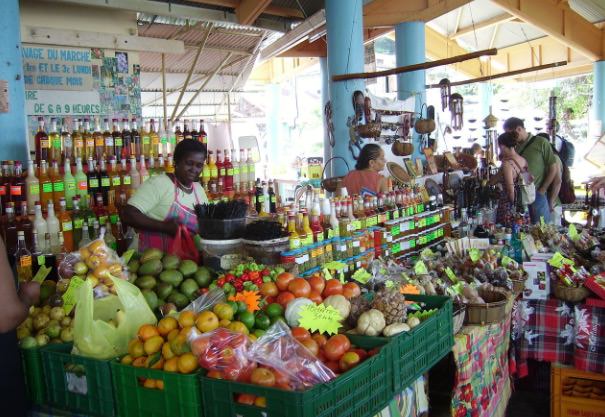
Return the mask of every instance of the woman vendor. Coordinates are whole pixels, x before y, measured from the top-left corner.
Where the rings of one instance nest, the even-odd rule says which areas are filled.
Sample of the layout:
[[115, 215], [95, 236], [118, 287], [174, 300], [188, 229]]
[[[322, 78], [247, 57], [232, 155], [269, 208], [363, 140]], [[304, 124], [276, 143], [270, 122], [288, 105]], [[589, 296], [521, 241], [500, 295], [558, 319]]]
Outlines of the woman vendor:
[[162, 174], [150, 178], [141, 185], [130, 199], [122, 212], [122, 218], [139, 232], [139, 251], [149, 248], [156, 248], [166, 252], [170, 247], [172, 240], [180, 225], [185, 225], [193, 235], [198, 234], [198, 223], [194, 208], [196, 204], [207, 203], [207, 197], [198, 180], [203, 168], [206, 156], [206, 147], [198, 141], [187, 139], [177, 144], [174, 150], [174, 174]]
[[380, 146], [376, 144], [366, 144], [362, 149], [360, 153], [354, 170], [348, 173], [343, 180], [343, 184], [346, 188], [349, 195], [376, 195], [379, 193], [384, 193], [388, 191], [387, 179], [383, 176], [379, 174], [385, 167], [386, 161], [384, 152]]

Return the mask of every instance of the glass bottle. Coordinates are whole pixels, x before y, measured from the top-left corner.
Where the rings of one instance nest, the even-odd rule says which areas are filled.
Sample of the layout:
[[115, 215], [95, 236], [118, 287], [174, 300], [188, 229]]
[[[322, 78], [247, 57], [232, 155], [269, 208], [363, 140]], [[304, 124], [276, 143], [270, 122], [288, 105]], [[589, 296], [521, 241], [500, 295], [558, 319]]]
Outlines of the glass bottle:
[[131, 192], [135, 190], [140, 186], [141, 182], [141, 177], [139, 172], [137, 169], [136, 159], [133, 155], [130, 160], [130, 168], [131, 188]]
[[274, 213], [273, 214], [277, 213], [276, 197], [273, 185], [274, 185], [273, 181], [271, 179], [268, 184], [268, 191], [269, 205], [270, 213]]
[[111, 132], [114, 147], [112, 156], [118, 159], [122, 157], [124, 144], [123, 141], [122, 133], [120, 129], [119, 123], [119, 119], [115, 118], [116, 119], [112, 119], [112, 134]]
[[93, 195], [100, 190], [98, 173], [97, 173], [94, 160], [91, 158], [89, 158], [88, 165], [87, 179], [88, 183], [88, 195]]
[[92, 239], [95, 240], [96, 240], [102, 237], [101, 235], [101, 231], [100, 224], [98, 220], [94, 220], [93, 223]]
[[199, 141], [203, 144], [207, 145], [208, 143], [208, 139], [207, 134], [204, 128], [204, 120], [200, 120], [199, 135]]
[[210, 179], [210, 170], [208, 160], [206, 160], [203, 166], [203, 167], [201, 175], [201, 179], [202, 187], [206, 190], [210, 189], [208, 187]]
[[183, 133], [181, 129], [180, 119], [177, 118], [176, 120], [175, 135], [175, 145], [181, 142], [184, 138]]
[[116, 232], [117, 248], [117, 252], [120, 257], [128, 248], [128, 243], [125, 235], [124, 232], [121, 221], [120, 221], [118, 217], [118, 220], [116, 224]]
[[17, 272], [18, 282], [26, 282], [32, 280], [32, 259], [31, 252], [27, 248], [23, 231], [19, 231], [17, 238], [17, 245], [15, 253], [16, 268]]
[[38, 235], [35, 230], [32, 232], [33, 236], [33, 244], [31, 253], [32, 257], [32, 273], [35, 277], [35, 275], [40, 268], [40, 267], [45, 265], [45, 260], [41, 247], [38, 242], [39, 242]]
[[141, 156], [149, 157], [151, 154], [151, 145], [150, 128], [150, 124], [149, 120], [144, 122], [142, 131], [141, 132], [141, 152], [142, 150]]
[[50, 144], [50, 159], [52, 160], [61, 161], [62, 149], [61, 136], [58, 130], [57, 125], [57, 118], [51, 118], [51, 123], [49, 136]]
[[150, 135], [150, 144], [149, 157], [153, 158], [157, 158], [159, 152], [160, 140], [159, 136], [157, 132], [154, 119], [151, 119], [150, 122], [149, 137]]
[[40, 164], [40, 160], [50, 160], [50, 141], [48, 135], [45, 130], [43, 117], [38, 117], [38, 130], [36, 134], [34, 139], [35, 143], [36, 157], [36, 163]]
[[248, 160], [247, 158], [248, 176], [248, 181], [254, 181], [255, 175], [255, 163], [252, 157], [252, 153], [251, 148], [248, 148], [247, 151]]
[[[44, 237], [43, 254], [45, 259], [44, 261], [45, 265], [51, 267], [56, 265], [56, 257], [53, 251], [51, 241], [52, 243], [52, 239], [50, 233], [46, 233]], [[56, 281], [58, 278], [56, 267], [55, 269], [54, 267], [47, 278], [48, 279]], [[58, 236], [54, 238], [58, 240]]]
[[196, 127], [196, 122], [193, 120], [191, 120], [192, 128], [191, 134], [191, 138], [196, 141], [200, 141], [199, 136], [200, 138], [200, 134], [197, 128]]
[[50, 179], [52, 183], [53, 195], [53, 203], [58, 207], [59, 203], [59, 199], [65, 196], [65, 187], [64, 180], [59, 170], [58, 162], [54, 159], [52, 163], [52, 168], [50, 172]]
[[104, 231], [103, 238], [105, 242], [106, 245], [113, 250], [117, 252], [118, 247], [117, 246], [117, 241], [115, 237], [112, 232], [112, 228], [108, 221], [104, 224]]
[[102, 159], [105, 152], [105, 139], [103, 133], [101, 132], [101, 128], [99, 118], [95, 118], [95, 125], [94, 130], [92, 135], [94, 140], [95, 146], [95, 153], [94, 157], [97, 161]]
[[72, 159], [73, 157], [74, 147], [72, 135], [68, 128], [67, 123], [67, 119], [63, 117], [62, 121], [61, 132], [62, 154], [62, 162], [66, 159]]
[[306, 246], [313, 244], [314, 236], [313, 230], [311, 229], [310, 224], [308, 213], [309, 212], [306, 209], [302, 210], [302, 228], [304, 231], [306, 237], [305, 244]]
[[224, 178], [226, 174], [222, 158], [222, 153], [219, 149], [216, 152], [216, 164], [218, 172], [218, 178]]
[[[120, 179], [121, 185], [120, 192], [130, 193], [132, 185], [132, 179], [131, 174], [127, 167], [127, 160], [122, 158], [121, 163]], [[135, 164], [136, 166], [136, 161]]]
[[108, 172], [107, 172], [105, 160], [101, 160], [100, 167], [98, 175], [99, 183], [99, 190], [102, 195], [104, 204], [106, 205], [108, 201], [108, 193], [111, 187], [111, 181]]
[[300, 238], [296, 229], [296, 221], [294, 212], [288, 212], [288, 227], [289, 239], [290, 249], [296, 249], [300, 247], [301, 243]]
[[130, 127], [128, 118], [122, 118], [122, 130], [121, 134], [122, 138], [122, 147], [121, 154], [117, 157], [120, 159], [124, 158], [128, 160], [131, 154], [132, 144], [132, 134], [130, 130]]
[[82, 214], [86, 222], [91, 226], [96, 219], [96, 216], [93, 210], [94, 204], [94, 196], [92, 195], [88, 195], [85, 204], [83, 205]]
[[241, 189], [240, 184], [241, 180], [240, 169], [240, 164], [238, 160], [237, 159], [237, 155], [235, 149], [231, 149], [231, 163], [233, 167], [233, 185], [235, 189], [236, 186]]
[[234, 177], [233, 166], [230, 160], [229, 152], [226, 148], [224, 151], [224, 156], [223, 169], [225, 174], [223, 180], [224, 192], [228, 197], [233, 198], [233, 191]]
[[89, 230], [88, 223], [89, 222], [85, 221], [82, 226], [82, 237], [78, 245], [78, 249], [86, 246], [91, 243], [90, 235]]
[[60, 205], [59, 220], [60, 221], [62, 234], [60, 233], [63, 237], [65, 246], [69, 252], [73, 251], [74, 246], [73, 241], [73, 224], [72, 219], [67, 210], [66, 204], [66, 200], [62, 198], [60, 201]]
[[189, 126], [189, 120], [187, 119], [184, 120], [183, 139], [193, 139], [192, 133]]
[[84, 126], [82, 134], [84, 142], [84, 155], [81, 157], [83, 161], [87, 161], [89, 157], [90, 158], [96, 157], [95, 148], [95, 138], [91, 129], [90, 122], [89, 118], [84, 118]]
[[73, 200], [73, 210], [71, 214], [73, 229], [72, 233], [73, 245], [73, 250], [79, 247], [79, 243], [82, 238], [82, 229], [84, 221], [84, 218], [80, 210], [80, 202], [77, 196]]
[[3, 234], [6, 247], [8, 254], [13, 255], [15, 251], [17, 242], [17, 227], [15, 213], [15, 207], [13, 202], [9, 202], [5, 210], [5, 218], [3, 218]]
[[26, 180], [23, 174], [21, 162], [17, 161], [14, 166], [14, 172], [10, 181], [10, 198], [17, 206], [22, 202], [27, 202], [27, 197]]
[[33, 215], [36, 201], [40, 201], [40, 184], [38, 179], [35, 174], [34, 165], [33, 161], [29, 160], [28, 163], [28, 174], [25, 180], [26, 184], [27, 194], [27, 200], [28, 210], [31, 215], [32, 213]]
[[243, 148], [241, 149], [240, 150], [239, 165], [240, 173], [240, 182], [243, 189], [245, 182], [249, 182], [248, 175], [248, 166], [245, 154], [245, 150]]
[[167, 131], [168, 137], [168, 152], [173, 152], [176, 145], [176, 134], [171, 120], [169, 120], [168, 123], [168, 133]]
[[57, 236], [59, 243], [58, 248], [56, 252], [55, 265], [57, 269], [57, 271], [59, 267], [64, 260], [71, 251], [69, 249], [66, 245], [65, 242], [65, 238], [64, 233], [60, 232], [59, 232]]
[[96, 204], [93, 210], [99, 222], [99, 224], [105, 224], [106, 221], [108, 217], [108, 213], [106, 209], [105, 210], [104, 198], [102, 194], [101, 193], [97, 193], [95, 199], [96, 197]]
[[141, 184], [145, 182], [149, 177], [149, 173], [145, 165], [145, 160], [144, 156], [141, 156], [140, 159], [140, 170], [139, 168], [140, 180]]
[[20, 213], [17, 219], [17, 231], [23, 231], [25, 236], [27, 246], [33, 249], [33, 223], [30, 218], [28, 214], [28, 207], [26, 201], [22, 201], [20, 207]]
[[109, 158], [115, 155], [115, 149], [114, 138], [110, 130], [109, 119], [105, 117], [104, 122], [103, 131], [103, 135], [105, 147], [102, 159]]
[[115, 203], [116, 195], [116, 190], [111, 190], [109, 197], [109, 203], [107, 207], [108, 217], [109, 221], [108, 224], [111, 225], [112, 233], [117, 234], [116, 224], [119, 220], [119, 213]]
[[141, 134], [139, 131], [137, 126], [137, 122], [136, 118], [132, 118], [131, 123], [131, 142], [130, 157], [139, 158], [142, 154]]
[[262, 186], [260, 179], [257, 179], [255, 185], [255, 195], [256, 199], [255, 208], [259, 215], [263, 214], [264, 212], [264, 196]]
[[110, 180], [110, 190], [114, 192], [118, 192], [121, 188], [121, 177], [119, 168], [118, 168], [116, 159], [111, 158], [110, 163], [110, 168], [108, 173]]
[[166, 124], [162, 118], [160, 118], [158, 122], [159, 128], [159, 139], [160, 141], [158, 149], [158, 154], [161, 155], [168, 155], [169, 151], [168, 142], [168, 133], [167, 129]]
[[64, 197], [67, 204], [67, 208], [71, 210], [72, 208], [73, 197], [77, 194], [77, 185], [76, 180], [71, 171], [70, 159], [66, 158], [64, 164], [64, 179], [63, 177], [64, 185]]
[[34, 211], [35, 215], [33, 225], [34, 230], [37, 234], [38, 238], [38, 242], [37, 242], [40, 247], [43, 247], [43, 240], [46, 233], [48, 233], [48, 227], [47, 223], [42, 214], [42, 207], [38, 201], [35, 205]]
[[58, 245], [57, 233], [61, 230], [60, 222], [58, 218], [55, 214], [54, 205], [51, 201], [50, 203], [49, 201], [47, 211], [47, 218], [46, 220], [48, 228], [48, 233], [50, 234], [51, 244], [51, 249], [57, 247]]
[[336, 206], [337, 202], [333, 200], [330, 203], [330, 212], [329, 223], [332, 230], [332, 233], [334, 237], [340, 236], [340, 232], [339, 223], [337, 216], [337, 208]]
[[74, 120], [72, 135], [73, 147], [73, 155], [69, 158], [84, 158], [85, 156], [84, 139], [83, 135], [81, 131], [81, 119], [78, 118]]
[[82, 159], [78, 158], [76, 160], [76, 172], [74, 178], [76, 185], [76, 191], [77, 195], [84, 199], [87, 196], [88, 192], [88, 180], [87, 176], [83, 171], [82, 163]]

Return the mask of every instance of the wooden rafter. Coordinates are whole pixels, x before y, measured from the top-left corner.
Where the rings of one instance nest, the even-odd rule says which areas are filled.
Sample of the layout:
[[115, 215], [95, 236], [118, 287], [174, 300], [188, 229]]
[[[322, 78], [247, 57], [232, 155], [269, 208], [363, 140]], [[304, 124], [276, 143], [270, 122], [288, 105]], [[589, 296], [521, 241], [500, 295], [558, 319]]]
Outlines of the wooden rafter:
[[363, 11], [364, 26], [369, 27], [376, 27], [393, 26], [399, 23], [413, 21], [422, 21], [427, 22], [465, 5], [473, 0], [407, 0], [403, 1], [397, 0], [374, 0], [364, 6]]
[[254, 22], [260, 15], [270, 4], [272, 0], [241, 0], [239, 4], [235, 9], [237, 18], [239, 23], [243, 25], [252, 25]]
[[510, 21], [515, 19], [515, 17], [507, 13], [504, 13], [497, 16], [475, 23], [477, 24], [467, 26], [459, 29], [450, 36], [451, 39], [456, 39], [469, 33], [473, 33], [473, 32], [499, 25]]

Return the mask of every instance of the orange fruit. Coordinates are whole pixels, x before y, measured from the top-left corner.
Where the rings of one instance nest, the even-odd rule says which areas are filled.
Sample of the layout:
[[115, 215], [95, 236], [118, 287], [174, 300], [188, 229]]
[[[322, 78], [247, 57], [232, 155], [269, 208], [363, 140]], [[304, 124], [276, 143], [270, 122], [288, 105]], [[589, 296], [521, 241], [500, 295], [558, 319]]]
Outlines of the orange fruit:
[[219, 320], [217, 316], [213, 312], [209, 311], [204, 311], [200, 313], [195, 321], [195, 324], [198, 330], [203, 333], [212, 331], [219, 327]]
[[175, 356], [171, 349], [170, 344], [169, 342], [165, 342], [162, 347], [162, 356], [167, 360], [172, 358], [175, 357]]
[[163, 390], [164, 390], [164, 381], [162, 380], [156, 380], [155, 385], [156, 385], [156, 389]]
[[105, 243], [102, 239], [98, 239], [91, 242], [91, 243], [87, 245], [87, 249], [91, 252], [96, 252], [106, 247]]
[[266, 397], [260, 397], [260, 396], [256, 398], [254, 402], [254, 405], [258, 407], [266, 407]]
[[155, 380], [150, 378], [146, 379], [143, 385], [146, 388], [155, 389], [156, 387]]
[[170, 331], [166, 337], [167, 341], [171, 341], [179, 334], [179, 330], [178, 329], [174, 329]]
[[178, 321], [173, 317], [163, 317], [158, 323], [157, 327], [158, 331], [161, 336], [165, 336], [169, 334], [172, 330], [177, 329], [179, 325]]
[[187, 374], [191, 373], [197, 369], [198, 365], [197, 358], [191, 353], [185, 353], [178, 358], [178, 371], [183, 374]]
[[187, 310], [180, 313], [178, 318], [178, 322], [181, 328], [194, 326], [195, 322], [195, 313], [192, 311]]
[[129, 342], [128, 347], [128, 352], [131, 357], [135, 359], [144, 355], [145, 354], [143, 342], [137, 339], [134, 339]]
[[163, 370], [169, 372], [178, 372], [178, 360], [177, 356], [172, 358], [165, 361], [163, 366]]
[[231, 322], [232, 321], [223, 319], [219, 321], [219, 327], [227, 328], [230, 324]]
[[132, 365], [132, 366], [139, 367], [145, 367], [147, 359], [147, 357], [145, 356], [141, 356], [133, 360]]
[[179, 332], [179, 335], [185, 335], [183, 336], [188, 337], [190, 332], [192, 328], [192, 326], [185, 326], [187, 327], [183, 327]]
[[145, 324], [140, 327], [137, 334], [140, 340], [145, 341], [150, 338], [154, 336], [159, 336], [159, 332], [155, 326], [149, 324]]
[[163, 364], [164, 366], [165, 361], [163, 357], [160, 357], [160, 359], [152, 365], [149, 367], [152, 369], [156, 369], [160, 370], [163, 369]]
[[164, 342], [164, 340], [161, 336], [157, 335], [158, 336], [153, 336], [144, 341], [144, 349], [146, 353], [146, 354], [151, 355], [155, 353], [160, 351]]
[[133, 361], [133, 357], [130, 355], [126, 355], [121, 359], [120, 363], [124, 364], [125, 365], [131, 365]]
[[186, 336], [182, 335], [179, 334], [178, 336], [171, 341], [170, 342], [170, 347], [172, 352], [176, 355], [181, 355], [185, 353], [190, 352], [190, 349], [188, 341]]

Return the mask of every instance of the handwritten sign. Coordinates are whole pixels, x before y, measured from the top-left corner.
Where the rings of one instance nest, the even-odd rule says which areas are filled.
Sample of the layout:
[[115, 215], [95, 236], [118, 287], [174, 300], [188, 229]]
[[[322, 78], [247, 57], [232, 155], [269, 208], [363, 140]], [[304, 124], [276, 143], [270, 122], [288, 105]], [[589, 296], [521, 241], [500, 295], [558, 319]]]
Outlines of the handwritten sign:
[[63, 306], [66, 316], [70, 314], [76, 304], [77, 300], [77, 293], [79, 288], [84, 284], [84, 280], [74, 276], [71, 280], [69, 285], [66, 291], [62, 296], [63, 302]]
[[428, 270], [427, 270], [426, 266], [423, 261], [419, 261], [415, 264], [414, 269], [416, 274], [419, 275], [423, 275], [428, 274]]
[[366, 284], [371, 278], [373, 276], [364, 269], [364, 268], [359, 268], [352, 276], [352, 278], [362, 284]]
[[25, 44], [22, 48], [22, 52], [24, 75], [25, 90], [55, 90], [88, 91], [93, 89], [92, 58], [90, 49], [54, 47], [41, 47], [37, 45]]
[[568, 235], [572, 241], [576, 242], [579, 238], [580, 237], [574, 224], [572, 223], [570, 223], [568, 230]]
[[103, 109], [100, 103], [100, 97], [98, 91], [81, 91], [25, 90], [26, 110], [28, 114], [44, 115], [48, 116], [79, 115], [98, 115], [102, 113]]
[[482, 257], [482, 254], [480, 250], [475, 248], [471, 248], [470, 250], [469, 248], [469, 254], [471, 261], [475, 263], [476, 262]]
[[454, 283], [458, 283], [458, 280], [455, 274], [451, 268], [449, 267], [448, 266], [445, 270], [445, 272], [449, 279]]
[[336, 334], [341, 326], [342, 317], [337, 309], [331, 306], [326, 306], [322, 304], [317, 305], [313, 304], [308, 304], [301, 309], [300, 314], [299, 325], [311, 332], [315, 332], [331, 334]]
[[32, 279], [32, 281], [40, 283], [42, 283], [46, 278], [52, 269], [52, 267], [47, 267], [43, 264], [38, 270]]

